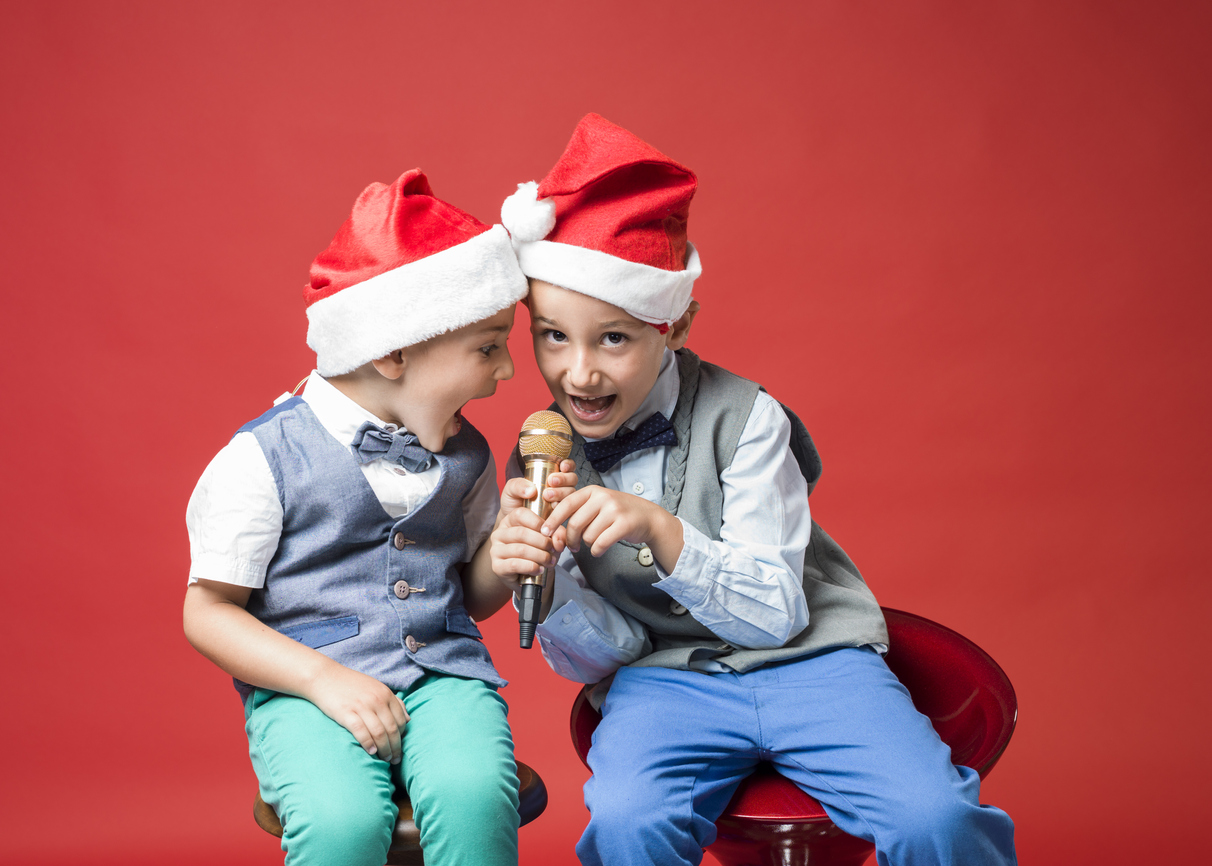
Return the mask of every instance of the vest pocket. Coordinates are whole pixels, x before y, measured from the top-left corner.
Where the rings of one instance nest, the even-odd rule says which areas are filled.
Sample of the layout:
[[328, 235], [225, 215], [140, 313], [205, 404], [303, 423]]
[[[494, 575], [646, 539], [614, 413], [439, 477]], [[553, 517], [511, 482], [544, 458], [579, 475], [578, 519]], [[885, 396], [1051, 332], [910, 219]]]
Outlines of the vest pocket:
[[453, 608], [446, 611], [446, 628], [448, 632], [470, 636], [482, 640], [482, 635], [476, 624], [463, 608]]
[[278, 629], [283, 634], [309, 647], [315, 649], [356, 636], [359, 632], [359, 619], [357, 614], [343, 617], [282, 627]]

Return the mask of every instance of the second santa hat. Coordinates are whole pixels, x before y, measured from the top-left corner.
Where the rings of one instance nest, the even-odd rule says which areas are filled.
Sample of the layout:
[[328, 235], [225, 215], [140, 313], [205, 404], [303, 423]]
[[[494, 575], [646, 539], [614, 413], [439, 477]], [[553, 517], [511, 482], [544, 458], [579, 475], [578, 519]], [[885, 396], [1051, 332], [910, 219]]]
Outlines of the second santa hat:
[[594, 113], [582, 118], [561, 158], [540, 183], [524, 183], [502, 205], [502, 223], [509, 231], [524, 274], [614, 304], [639, 319], [655, 325], [669, 325], [687, 311], [695, 279], [702, 273], [699, 257], [686, 235], [689, 206], [698, 184], [694, 173], [627, 131]]
[[518, 266], [509, 237], [501, 226], [489, 227], [462, 210], [435, 197], [425, 175], [416, 168], [405, 173], [391, 185], [371, 183], [358, 198], [349, 217], [326, 250], [317, 257], [311, 266], [311, 279], [304, 292], [309, 324], [307, 343], [317, 353], [317, 368], [322, 376], [340, 375], [395, 351], [492, 316], [526, 296], [528, 283]]

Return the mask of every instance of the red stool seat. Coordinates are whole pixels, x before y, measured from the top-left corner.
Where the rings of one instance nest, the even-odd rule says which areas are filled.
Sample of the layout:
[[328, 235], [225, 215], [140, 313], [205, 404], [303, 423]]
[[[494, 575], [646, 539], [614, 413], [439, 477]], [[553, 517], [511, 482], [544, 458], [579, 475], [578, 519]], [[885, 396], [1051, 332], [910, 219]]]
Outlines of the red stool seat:
[[[976, 769], [983, 779], [1004, 752], [1016, 724], [1017, 702], [1011, 682], [994, 660], [970, 640], [938, 623], [907, 612], [883, 608], [891, 640], [886, 662], [910, 693], [916, 708], [930, 719], [939, 737], [952, 748], [952, 762]], [[778, 866], [793, 863], [815, 866], [861, 866], [874, 850], [873, 844], [841, 832], [828, 817], [820, 803], [764, 763], [741, 784], [717, 823], [717, 840], [707, 849], [725, 866]], [[571, 735], [578, 754], [585, 763], [593, 732], [602, 717], [587, 701], [588, 686], [575, 699], [571, 714]]]

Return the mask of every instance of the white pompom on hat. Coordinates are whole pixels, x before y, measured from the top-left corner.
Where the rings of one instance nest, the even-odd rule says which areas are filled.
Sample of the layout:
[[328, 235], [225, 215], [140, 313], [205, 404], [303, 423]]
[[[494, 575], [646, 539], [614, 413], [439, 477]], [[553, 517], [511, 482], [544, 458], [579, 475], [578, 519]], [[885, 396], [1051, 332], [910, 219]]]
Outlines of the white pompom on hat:
[[689, 205], [697, 187], [695, 173], [656, 150], [630, 132], [593, 113], [582, 118], [561, 158], [540, 183], [524, 183], [502, 205], [502, 223], [509, 231], [525, 276], [538, 279], [614, 304], [641, 320], [664, 328], [679, 318], [689, 306], [694, 282], [701, 273], [700, 257], [686, 236]]
[[526, 296], [528, 284], [519, 267], [507, 231], [500, 225], [489, 227], [462, 210], [435, 197], [424, 173], [414, 168], [389, 185], [370, 184], [357, 199], [351, 213], [326, 250], [314, 260], [304, 294], [309, 322], [307, 343], [317, 353], [317, 369], [322, 376], [340, 375], [391, 352], [490, 317]]

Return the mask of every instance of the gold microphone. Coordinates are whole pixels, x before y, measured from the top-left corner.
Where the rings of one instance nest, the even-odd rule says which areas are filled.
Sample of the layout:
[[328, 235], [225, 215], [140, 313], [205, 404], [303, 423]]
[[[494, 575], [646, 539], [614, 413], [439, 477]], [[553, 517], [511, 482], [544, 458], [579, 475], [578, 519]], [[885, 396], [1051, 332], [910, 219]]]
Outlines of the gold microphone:
[[[531, 414], [522, 425], [518, 448], [524, 477], [536, 487], [537, 495], [527, 505], [543, 521], [549, 516], [553, 506], [543, 498], [549, 476], [558, 471], [560, 462], [569, 456], [572, 446], [572, 430], [565, 417], [556, 412], [544, 410]], [[548, 567], [538, 575], [520, 575], [519, 636], [521, 648], [531, 648], [540, 616], [542, 590], [554, 569]]]

